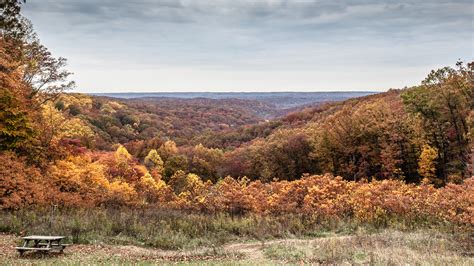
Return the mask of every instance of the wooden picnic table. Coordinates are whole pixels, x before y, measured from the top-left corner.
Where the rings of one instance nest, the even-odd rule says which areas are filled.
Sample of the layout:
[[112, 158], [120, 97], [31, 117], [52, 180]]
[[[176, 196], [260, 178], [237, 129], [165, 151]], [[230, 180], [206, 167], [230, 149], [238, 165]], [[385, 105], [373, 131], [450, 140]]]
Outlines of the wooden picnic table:
[[[62, 236], [47, 236], [34, 235], [30, 236], [22, 237], [23, 241], [23, 245], [20, 247], [16, 247], [16, 249], [22, 256], [25, 251], [39, 251], [43, 252], [56, 251], [62, 252], [67, 245], [65, 244], [61, 244], [61, 241], [66, 237]], [[29, 243], [32, 242], [32, 245]]]

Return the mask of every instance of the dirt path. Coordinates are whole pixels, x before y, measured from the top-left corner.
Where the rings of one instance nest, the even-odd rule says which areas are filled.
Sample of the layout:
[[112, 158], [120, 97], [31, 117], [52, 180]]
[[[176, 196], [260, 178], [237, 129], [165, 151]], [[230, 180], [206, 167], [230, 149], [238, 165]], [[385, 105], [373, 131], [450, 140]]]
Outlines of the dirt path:
[[370, 264], [376, 262], [382, 264], [429, 264], [452, 265], [474, 265], [472, 238], [456, 238], [452, 236], [430, 231], [422, 232], [411, 232], [387, 231], [379, 233], [344, 236], [331, 235], [326, 237], [309, 239], [283, 239], [261, 242], [230, 243], [221, 247], [171, 251], [159, 249], [127, 245], [111, 245], [105, 244], [85, 245], [79, 244], [68, 247], [63, 254], [49, 254], [45, 255], [31, 253], [23, 257], [19, 256], [14, 248], [20, 241], [18, 236], [0, 234], [0, 265], [48, 264], [135, 264], [140, 263], [163, 264], [183, 263], [198, 264], [220, 264], [271, 265], [277, 263], [290, 263], [341, 264], [345, 263], [354, 264]]
[[[19, 256], [14, 248], [18, 244], [19, 236], [0, 234], [0, 256], [8, 262], [28, 262], [28, 260], [41, 259], [63, 262], [69, 261], [86, 262], [107, 262], [111, 259], [114, 261], [128, 261], [132, 262], [145, 261], [168, 261], [172, 262], [185, 261], [201, 261], [210, 260], [214, 261], [225, 260], [232, 260], [261, 262], [266, 261], [264, 253], [264, 248], [270, 245], [277, 244], [289, 244], [294, 243], [311, 245], [315, 240], [284, 239], [264, 242], [240, 243], [234, 243], [225, 245], [217, 249], [207, 248], [198, 249], [190, 251], [174, 251], [126, 245], [120, 246], [104, 244], [88, 245], [79, 244], [73, 245], [67, 248], [63, 255], [58, 254], [42, 255], [30, 253], [21, 258]], [[2, 264], [2, 259], [0, 259], [0, 264]]]
[[[303, 246], [315, 246], [318, 242], [322, 242], [328, 239], [324, 238], [316, 238], [314, 239], [283, 239], [268, 241], [257, 243], [238, 243], [225, 245], [223, 248], [225, 252], [232, 253], [237, 253], [245, 255], [246, 258], [252, 260], [262, 260], [266, 259], [264, 253], [264, 248], [273, 245], [285, 245], [290, 246], [294, 245]], [[352, 238], [351, 236], [335, 236], [330, 239], [338, 239], [340, 240]]]

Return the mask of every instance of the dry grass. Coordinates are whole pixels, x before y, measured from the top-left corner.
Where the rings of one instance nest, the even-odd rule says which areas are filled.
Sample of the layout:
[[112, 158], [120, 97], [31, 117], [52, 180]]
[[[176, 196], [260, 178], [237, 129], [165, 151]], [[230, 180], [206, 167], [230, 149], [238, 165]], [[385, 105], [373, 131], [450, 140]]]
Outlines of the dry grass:
[[200, 213], [188, 213], [180, 211], [176, 211], [153, 209], [142, 210], [124, 209], [64, 209], [56, 212], [53, 223], [51, 223], [50, 211], [38, 209], [30, 210], [25, 210], [15, 211], [0, 211], [0, 232], [19, 235], [28, 234], [51, 234], [67, 236], [66, 242], [77, 244], [94, 244], [101, 243], [117, 245], [130, 245], [151, 247], [169, 250], [187, 250], [199, 247], [217, 247], [233, 242], [259, 240], [264, 241], [285, 238], [300, 238], [312, 236], [321, 236], [334, 231], [341, 233], [351, 234], [359, 225], [343, 221], [333, 225], [326, 225], [309, 221], [302, 216], [296, 215], [264, 216], [253, 215], [237, 216], [233, 217], [226, 214], [212, 215]]
[[216, 249], [204, 248], [185, 251], [173, 251], [126, 245], [114, 245], [102, 244], [90, 245], [78, 244], [67, 247], [63, 254], [57, 253], [45, 254], [32, 252], [19, 256], [14, 248], [18, 242], [19, 238], [12, 235], [0, 235], [0, 265], [16, 265], [43, 264], [47, 265], [56, 264], [76, 264], [80, 265], [111, 264], [171, 264], [182, 263], [186, 264], [194, 262], [216, 262], [237, 261], [244, 257], [242, 254], [235, 252], [228, 252], [221, 249]]
[[74, 245], [68, 248], [63, 255], [37, 255], [33, 254], [20, 258], [13, 248], [19, 238], [11, 235], [0, 235], [0, 264], [127, 264], [209, 264], [230, 265], [241, 264], [245, 265], [254, 264], [264, 265], [285, 263], [332, 264], [366, 264], [389, 265], [417, 264], [442, 265], [474, 265], [474, 248], [473, 236], [468, 234], [448, 234], [430, 230], [423, 230], [412, 232], [404, 232], [393, 230], [385, 230], [378, 233], [372, 234], [361, 231], [351, 236], [330, 236], [321, 238], [305, 239], [286, 239], [274, 240], [266, 242], [247, 242], [227, 244], [217, 248], [196, 248], [192, 250], [180, 251], [174, 251], [140, 247], [99, 244], [93, 245]]
[[299, 262], [329, 264], [371, 264], [394, 265], [410, 264], [449, 265], [474, 265], [474, 241], [473, 236], [466, 233], [453, 235], [442, 233], [432, 230], [427, 230], [411, 232], [403, 232], [391, 230], [386, 230], [375, 234], [368, 234], [360, 232], [353, 236], [331, 237], [298, 242], [292, 241], [287, 241], [270, 245], [264, 248], [264, 253], [267, 258], [282, 262]]
[[[226, 215], [214, 215], [156, 210], [123, 210], [91, 209], [89, 210], [60, 210], [55, 215], [54, 223], [50, 224], [50, 213], [46, 210], [23, 210], [12, 212], [0, 212], [0, 232], [5, 232], [0, 237], [0, 264], [152, 264], [181, 263], [230, 264], [268, 264], [291, 263], [330, 264], [381, 264], [385, 265], [414, 264], [474, 265], [474, 236], [472, 227], [460, 227], [450, 224], [432, 223], [416, 223], [416, 221], [392, 220], [390, 226], [380, 227], [369, 224], [359, 224], [352, 221], [310, 222], [302, 216], [251, 216], [233, 217]], [[19, 244], [19, 235], [30, 234], [51, 234], [68, 235], [66, 241], [75, 244], [67, 248], [64, 254], [48, 255], [33, 254], [20, 258], [13, 247]]]

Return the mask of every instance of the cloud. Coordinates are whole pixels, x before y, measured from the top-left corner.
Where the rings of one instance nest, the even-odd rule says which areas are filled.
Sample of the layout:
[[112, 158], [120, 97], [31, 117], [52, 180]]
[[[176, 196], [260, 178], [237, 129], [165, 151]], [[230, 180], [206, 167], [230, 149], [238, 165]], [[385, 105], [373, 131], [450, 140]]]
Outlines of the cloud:
[[[473, 6], [471, 1], [411, 0], [394, 1], [359, 0], [347, 1], [233, 0], [167, 0], [163, 1], [141, 0], [120, 1], [104, 0], [28, 0], [23, 11], [33, 22], [43, 41], [56, 53], [69, 58], [75, 73], [89, 73], [88, 64], [92, 65], [99, 74], [113, 67], [122, 72], [130, 70], [130, 82], [150, 79], [142, 77], [160, 69], [197, 69], [193, 76], [197, 83], [195, 87], [206, 87], [205, 79], [195, 78], [202, 73], [234, 72], [238, 77], [245, 77], [250, 71], [261, 74], [261, 83], [276, 83], [281, 72], [341, 71], [341, 68], [353, 71], [364, 69], [370, 73], [382, 68], [393, 71], [391, 86], [410, 85], [396, 79], [416, 81], [420, 74], [404, 77], [398, 75], [409, 75], [401, 68], [409, 66], [427, 69], [452, 63], [459, 58], [472, 59]], [[109, 80], [99, 81], [87, 80], [83, 74], [77, 84], [85, 84], [89, 87], [97, 87], [111, 84], [109, 90], [126, 83]], [[169, 84], [175, 83], [181, 87], [181, 78], [177, 73], [167, 79]], [[317, 82], [304, 74], [305, 80], [297, 84], [307, 84], [309, 89]], [[328, 79], [324, 84], [334, 83], [334, 87], [351, 82]], [[369, 80], [367, 74], [366, 87], [373, 86], [374, 81]], [[150, 88], [156, 84], [141, 83], [141, 87]], [[100, 75], [94, 75], [94, 79], [100, 79]]]
[[[393, 21], [398, 19], [409, 20], [416, 23], [437, 22], [444, 22], [443, 18], [461, 20], [472, 19], [472, 1], [338, 1], [263, 1], [248, 1], [238, 0], [230, 1], [210, 0], [206, 1], [192, 0], [162, 0], [158, 1], [144, 0], [127, 1], [105, 0], [100, 1], [90, 0], [30, 0], [26, 8], [32, 12], [51, 13], [63, 14], [73, 18], [77, 17], [86, 18], [96, 21], [134, 20], [144, 22], [169, 22], [176, 23], [185, 22], [208, 23], [212, 22], [233, 24], [249, 24], [249, 22], [260, 24], [317, 24], [338, 20], [363, 18], [367, 22]], [[367, 15], [374, 15], [373, 20], [367, 20]]]

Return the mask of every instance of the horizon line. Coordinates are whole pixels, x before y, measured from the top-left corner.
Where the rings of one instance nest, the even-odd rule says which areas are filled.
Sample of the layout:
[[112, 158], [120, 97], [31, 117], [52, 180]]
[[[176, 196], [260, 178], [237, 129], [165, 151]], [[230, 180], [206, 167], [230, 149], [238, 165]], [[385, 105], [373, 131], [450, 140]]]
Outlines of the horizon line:
[[331, 90], [324, 90], [320, 91], [139, 91], [137, 92], [133, 91], [117, 92], [119, 91], [105, 92], [90, 92], [70, 91], [66, 93], [73, 93], [96, 94], [140, 94], [153, 93], [174, 94], [178, 94], [201, 93], [212, 93], [216, 94], [223, 93], [328, 93], [361, 92], [361, 93], [368, 92], [374, 92], [379, 93], [389, 91], [387, 90]]

